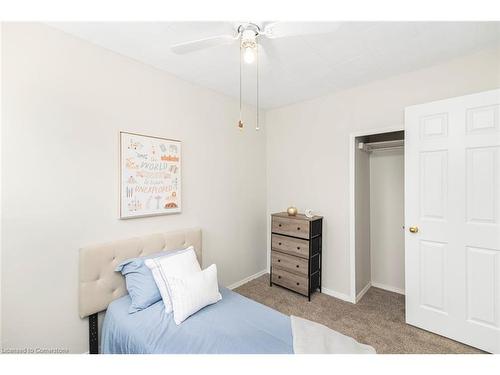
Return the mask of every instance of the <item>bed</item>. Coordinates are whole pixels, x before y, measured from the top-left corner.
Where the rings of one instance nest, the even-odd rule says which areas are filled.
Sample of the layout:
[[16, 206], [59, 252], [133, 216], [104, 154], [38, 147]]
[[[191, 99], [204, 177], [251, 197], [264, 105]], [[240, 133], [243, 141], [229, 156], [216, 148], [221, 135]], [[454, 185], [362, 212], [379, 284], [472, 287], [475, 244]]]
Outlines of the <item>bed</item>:
[[[146, 309], [132, 314], [128, 313], [130, 301], [122, 275], [114, 270], [124, 260], [156, 253], [163, 250], [173, 250], [193, 246], [198, 260], [202, 265], [202, 248], [201, 229], [195, 228], [150, 235], [81, 248], [79, 264], [79, 317], [89, 319], [89, 353], [124, 354], [227, 354], [231, 353], [246, 354], [339, 353], [373, 353], [373, 349], [326, 327], [300, 318], [288, 316], [224, 288], [220, 288], [222, 300], [199, 311], [177, 326], [171, 314], [166, 314], [161, 300]], [[98, 314], [106, 311], [102, 329], [102, 344], [99, 352]]]
[[215, 304], [205, 307], [178, 326], [174, 322], [171, 314], [165, 314], [162, 300], [144, 310], [133, 314], [128, 313], [130, 299], [127, 295], [112, 302], [108, 308], [103, 326], [101, 353], [126, 354], [162, 353], [183, 354], [292, 354], [293, 350], [291, 326], [289, 317], [263, 305], [259, 304], [225, 288], [221, 288], [222, 300]]

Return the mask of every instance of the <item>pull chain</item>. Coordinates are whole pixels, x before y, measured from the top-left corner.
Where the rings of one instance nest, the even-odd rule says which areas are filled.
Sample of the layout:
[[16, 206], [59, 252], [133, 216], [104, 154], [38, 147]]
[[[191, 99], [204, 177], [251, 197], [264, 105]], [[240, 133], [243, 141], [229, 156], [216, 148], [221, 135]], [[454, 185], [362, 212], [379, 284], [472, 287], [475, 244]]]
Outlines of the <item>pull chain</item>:
[[259, 106], [259, 46], [257, 43], [255, 48], [256, 54], [256, 103], [256, 131], [260, 131]]
[[240, 44], [240, 52], [239, 71], [239, 118], [238, 127], [241, 131], [242, 130], [244, 126], [242, 119], [242, 51], [241, 42]]

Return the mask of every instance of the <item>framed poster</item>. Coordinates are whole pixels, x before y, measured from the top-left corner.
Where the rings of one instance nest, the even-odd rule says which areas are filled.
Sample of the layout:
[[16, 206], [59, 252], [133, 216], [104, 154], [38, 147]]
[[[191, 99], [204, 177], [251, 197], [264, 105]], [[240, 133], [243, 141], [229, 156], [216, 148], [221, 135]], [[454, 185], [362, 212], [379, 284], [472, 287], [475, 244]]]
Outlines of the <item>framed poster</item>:
[[120, 132], [120, 219], [169, 214], [181, 212], [181, 141], [126, 132]]

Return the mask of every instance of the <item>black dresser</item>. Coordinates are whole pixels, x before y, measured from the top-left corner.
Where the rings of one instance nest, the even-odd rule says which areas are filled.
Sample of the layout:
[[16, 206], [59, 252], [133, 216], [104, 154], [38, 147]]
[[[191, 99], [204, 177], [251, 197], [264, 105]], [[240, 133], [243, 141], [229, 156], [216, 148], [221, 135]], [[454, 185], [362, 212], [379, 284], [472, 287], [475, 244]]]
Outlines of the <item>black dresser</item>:
[[321, 291], [322, 236], [322, 216], [316, 216], [309, 218], [304, 215], [289, 216], [286, 212], [271, 214], [271, 264], [270, 285], [276, 284], [306, 296], [310, 299], [311, 293], [317, 290]]

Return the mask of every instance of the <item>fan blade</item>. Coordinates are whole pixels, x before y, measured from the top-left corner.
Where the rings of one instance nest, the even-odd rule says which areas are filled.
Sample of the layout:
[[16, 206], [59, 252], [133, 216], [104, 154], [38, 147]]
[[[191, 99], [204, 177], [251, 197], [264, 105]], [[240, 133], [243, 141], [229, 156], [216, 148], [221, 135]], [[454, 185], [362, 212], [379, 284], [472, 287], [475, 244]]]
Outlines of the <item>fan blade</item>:
[[238, 39], [238, 36], [224, 35], [215, 36], [178, 44], [171, 46], [172, 51], [177, 54], [185, 54], [207, 48], [223, 45], [229, 44], [233, 42]]
[[322, 34], [335, 32], [342, 24], [339, 22], [306, 22], [308, 23], [300, 22], [273, 22], [265, 26], [263, 34], [267, 37], [272, 39], [277, 38], [296, 36], [303, 35]]

